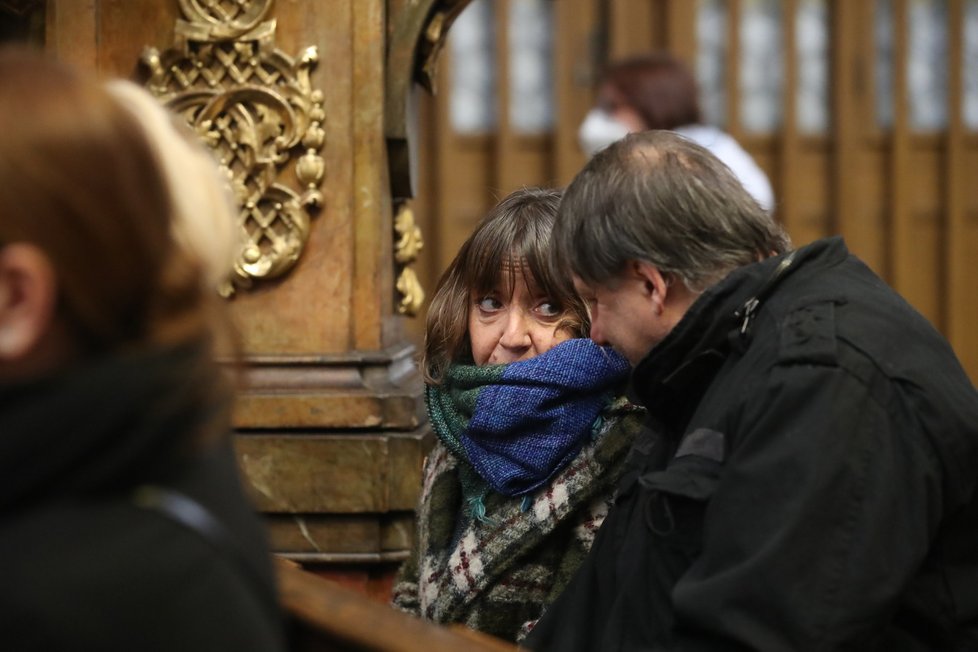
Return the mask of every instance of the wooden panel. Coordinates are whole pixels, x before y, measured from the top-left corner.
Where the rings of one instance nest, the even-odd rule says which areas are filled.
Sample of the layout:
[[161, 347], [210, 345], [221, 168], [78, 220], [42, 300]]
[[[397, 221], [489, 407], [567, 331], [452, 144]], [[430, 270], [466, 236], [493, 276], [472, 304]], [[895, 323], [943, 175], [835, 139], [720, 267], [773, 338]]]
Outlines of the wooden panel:
[[443, 219], [439, 232], [439, 270], [443, 270], [455, 256], [461, 244], [497, 199], [501, 199], [494, 183], [491, 142], [488, 137], [464, 137], [453, 135], [440, 151], [439, 166], [443, 183], [439, 194], [438, 213]]
[[557, 114], [553, 144], [555, 185], [566, 186], [587, 160], [578, 143], [578, 130], [594, 100], [594, 86], [597, 80], [600, 53], [599, 48], [598, 9], [594, 1], [580, 1], [575, 3], [553, 2], [555, 21], [555, 43], [554, 47], [555, 77], [555, 99]]
[[493, 187], [494, 195], [497, 200], [524, 186], [540, 186], [551, 187], [558, 184], [554, 170], [552, 151], [552, 138], [548, 135], [533, 136], [514, 134], [510, 132], [498, 139], [495, 159], [497, 163], [496, 182]]
[[239, 428], [273, 427], [278, 428], [376, 428], [408, 429], [417, 426], [426, 420], [416, 392], [385, 396], [376, 395], [367, 389], [360, 391], [326, 393], [321, 391], [292, 391], [287, 394], [277, 393], [264, 394], [245, 392], [236, 401], [234, 413], [234, 425]]
[[353, 63], [352, 67], [353, 91], [354, 175], [352, 191], [354, 204], [352, 217], [355, 225], [353, 278], [355, 283], [352, 306], [354, 315], [352, 348], [356, 350], [380, 350], [399, 335], [392, 317], [393, 278], [392, 215], [384, 134], [384, 67], [377, 63], [385, 60], [385, 0], [360, 1], [347, 4], [353, 8]]
[[656, 16], [660, 3], [654, 0], [645, 0], [638, 2], [634, 0], [607, 0], [608, 32], [608, 60], [612, 61], [630, 56], [645, 54], [659, 45], [655, 37], [654, 27], [656, 22]]
[[497, 109], [498, 123], [495, 135], [494, 150], [494, 189], [498, 199], [523, 186], [550, 186], [555, 184], [555, 174], [553, 169], [552, 140], [549, 133], [538, 135], [520, 134], [514, 128], [511, 118], [511, 69], [508, 44], [510, 39], [510, 0], [495, 0], [496, 61], [498, 97]]
[[694, 70], [697, 51], [696, 32], [697, 2], [686, 0], [668, 0], [663, 9], [663, 25], [662, 46], [684, 61]]
[[959, 167], [955, 178], [960, 180], [955, 188], [957, 210], [950, 217], [948, 244], [949, 307], [947, 329], [949, 338], [973, 382], [978, 384], [978, 302], [975, 297], [978, 292], [978, 184], [973, 181], [978, 178], [978, 149], [973, 142], [966, 148], [962, 147], [955, 157]]
[[[810, 182], [809, 178], [801, 176], [799, 156], [801, 140], [797, 126], [796, 98], [798, 78], [797, 72], [798, 68], [794, 14], [797, 9], [797, 0], [784, 0], [782, 9], [783, 35], [782, 44], [784, 73], [782, 97], [783, 109], [783, 124], [779, 136], [777, 176], [771, 178], [777, 201], [776, 213], [797, 247], [812, 240], [810, 229], [803, 221], [803, 209], [798, 196], [801, 186]], [[762, 166], [768, 169], [772, 166]]]
[[425, 452], [425, 433], [402, 435], [397, 445], [392, 446], [389, 438], [381, 435], [331, 434], [293, 434], [283, 432], [241, 435], [234, 440], [239, 461], [244, 472], [251, 495], [258, 508], [267, 513], [371, 513], [414, 509], [421, 480], [421, 461]]
[[[727, 48], [725, 64], [725, 78], [724, 87], [726, 91], [726, 131], [739, 142], [743, 142], [744, 131], [741, 126], [740, 109], [740, 37], [741, 0], [727, 0]], [[770, 167], [764, 169], [769, 172]], [[754, 152], [748, 149], [753, 155]]]
[[[99, 0], [96, 34], [99, 44], [97, 62], [97, 68], [102, 74], [140, 79], [143, 74], [138, 65], [143, 48], [148, 45], [154, 45], [161, 48], [169, 46], [173, 38], [175, 21], [179, 16], [177, 3], [163, 2], [144, 2], [138, 8], [138, 12], [134, 11], [133, 3], [122, 0]], [[123, 33], [127, 38], [118, 38]], [[134, 20], [136, 14], [140, 17]]]
[[[888, 157], [880, 143], [852, 145], [846, 157], [846, 177], [842, 176], [838, 167], [832, 171], [837, 183], [835, 207], [843, 212], [839, 229], [852, 252], [859, 257], [878, 274], [886, 278], [889, 268], [887, 195]], [[843, 208], [838, 208], [841, 203], [838, 198], [844, 191], [848, 200]]]
[[945, 190], [947, 221], [945, 248], [947, 253], [945, 278], [947, 285], [947, 302], [945, 308], [945, 322], [947, 335], [974, 383], [978, 381], [978, 303], [974, 302], [976, 273], [978, 257], [978, 185], [972, 181], [978, 177], [978, 151], [974, 146], [974, 139], [968, 140], [962, 116], [964, 58], [963, 52], [964, 0], [949, 0], [949, 22], [950, 28], [948, 48], [949, 66], [949, 123], [946, 153]]
[[904, 155], [906, 160], [903, 179], [894, 179], [895, 184], [907, 184], [911, 191], [905, 192], [894, 189], [890, 192], [900, 195], [901, 206], [897, 212], [899, 220], [896, 224], [894, 282], [896, 289], [939, 329], [943, 327], [943, 279], [944, 243], [942, 233], [943, 209], [941, 175], [942, 171], [943, 147], [934, 141], [927, 144], [914, 145]]
[[270, 515], [265, 519], [272, 548], [284, 556], [294, 559], [314, 559], [318, 562], [329, 561], [336, 563], [393, 562], [404, 560], [414, 543], [414, 512], [402, 512], [379, 519], [357, 515], [285, 514]]
[[98, 56], [97, 3], [92, 0], [62, 0], [58, 2], [48, 1], [46, 5], [46, 21], [45, 48], [48, 53], [61, 60], [88, 70], [97, 70]]
[[874, 92], [874, 40], [863, 36], [873, 31], [873, 2], [854, 3], [843, 0], [834, 0], [831, 5], [831, 23], [832, 125], [832, 209], [836, 233], [844, 237], [851, 251], [861, 258], [879, 274], [885, 277], [889, 275], [888, 223], [883, 181], [889, 176], [879, 139], [871, 141], [868, 135], [876, 132], [873, 110]]
[[779, 192], [780, 180], [784, 173], [781, 160], [780, 139], [776, 136], [770, 135], [748, 134], [742, 136], [737, 142], [753, 157], [755, 161], [768, 177], [775, 192], [775, 217], [781, 219], [780, 203], [781, 199]]
[[829, 153], [827, 144], [821, 139], [812, 138], [800, 140], [791, 156], [793, 160], [792, 182], [790, 186], [791, 204], [791, 218], [787, 225], [795, 246], [801, 246], [830, 235], [831, 229], [829, 213], [830, 195]]

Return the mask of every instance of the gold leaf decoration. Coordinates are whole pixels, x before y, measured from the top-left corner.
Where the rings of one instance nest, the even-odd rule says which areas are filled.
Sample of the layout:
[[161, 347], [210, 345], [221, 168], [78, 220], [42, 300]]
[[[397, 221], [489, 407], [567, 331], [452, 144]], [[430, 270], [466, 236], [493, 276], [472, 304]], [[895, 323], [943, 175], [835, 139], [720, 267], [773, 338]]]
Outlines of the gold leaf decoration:
[[[264, 20], [272, 0], [178, 0], [184, 19], [176, 22], [174, 46], [162, 53], [148, 46], [141, 59], [151, 74], [146, 84], [150, 91], [182, 117], [214, 151], [229, 180], [238, 208], [242, 245], [231, 280], [222, 293], [229, 297], [238, 288], [251, 288], [255, 280], [281, 277], [295, 265], [308, 242], [310, 219], [324, 202], [320, 188], [326, 167], [320, 152], [325, 142], [323, 92], [312, 88], [309, 75], [319, 58], [315, 47], [306, 48], [295, 60], [274, 47], [275, 20]], [[295, 159], [295, 187], [281, 182], [279, 173]]]

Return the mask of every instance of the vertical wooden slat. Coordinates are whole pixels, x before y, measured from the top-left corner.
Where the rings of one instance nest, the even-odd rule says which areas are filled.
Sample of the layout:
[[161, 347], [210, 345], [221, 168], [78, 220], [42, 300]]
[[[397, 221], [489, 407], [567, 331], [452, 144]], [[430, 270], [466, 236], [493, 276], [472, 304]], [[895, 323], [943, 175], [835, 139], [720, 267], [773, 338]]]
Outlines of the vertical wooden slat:
[[496, 51], [497, 109], [497, 127], [493, 142], [494, 147], [493, 152], [494, 159], [493, 180], [496, 191], [500, 196], [507, 191], [510, 184], [517, 181], [513, 178], [513, 157], [515, 142], [510, 123], [510, 82], [509, 47], [510, 0], [493, 0]]
[[831, 168], [833, 193], [831, 205], [835, 231], [843, 236], [851, 250], [882, 276], [889, 276], [887, 223], [884, 218], [886, 209], [879, 194], [870, 191], [881, 186], [884, 169], [880, 167], [879, 134], [875, 112], [875, 40], [865, 36], [874, 33], [874, 2], [853, 3], [846, 0], [835, 0], [832, 6], [832, 105], [832, 145]]
[[856, 71], [860, 63], [857, 58], [855, 42], [850, 31], [855, 24], [852, 9], [856, 4], [845, 0], [833, 0], [829, 8], [831, 77], [832, 81], [831, 114], [832, 151], [831, 155], [833, 188], [831, 204], [834, 230], [849, 241], [849, 247], [854, 246], [848, 232], [849, 226], [855, 219], [852, 208], [856, 189], [853, 179], [852, 156], [846, 155], [855, 149], [855, 116], [852, 109], [857, 102]]
[[966, 134], [962, 115], [964, 63], [963, 48], [964, 0], [949, 0], [948, 41], [948, 119], [948, 134], [945, 161], [945, 175], [946, 228], [944, 240], [946, 253], [945, 278], [947, 293], [944, 309], [944, 321], [948, 338], [973, 382], [978, 382], [978, 305], [974, 300], [975, 288], [975, 261], [978, 253], [972, 245], [975, 241], [973, 230], [968, 228], [963, 195], [964, 185], [969, 181], [964, 156]]
[[784, 67], [782, 96], [783, 108], [783, 119], [778, 150], [778, 175], [776, 179], [777, 215], [796, 244], [806, 244], [811, 238], [802, 233], [804, 227], [800, 222], [800, 211], [795, 200], [795, 178], [797, 171], [796, 163], [799, 155], [799, 137], [797, 125], [797, 109], [796, 104], [798, 77], [798, 60], [796, 42], [795, 17], [798, 10], [798, 0], [782, 0], [782, 16], [783, 54], [782, 59]]
[[850, 232], [857, 217], [853, 211], [856, 186], [853, 171], [851, 154], [855, 148], [854, 136], [856, 126], [853, 108], [857, 103], [856, 70], [859, 65], [855, 49], [857, 24], [852, 8], [856, 4], [843, 0], [834, 0], [830, 7], [831, 115], [831, 136], [832, 192], [831, 205], [834, 230], [847, 239], [850, 247], [857, 246]]
[[599, 29], [597, 0], [573, 2], [554, 2], [554, 88], [557, 117], [554, 130], [554, 148], [555, 182], [562, 186], [568, 183], [585, 162], [585, 157], [578, 143], [578, 128], [594, 101], [594, 85], [598, 74], [599, 56], [595, 50], [598, 46]]
[[943, 328], [943, 316], [939, 300], [944, 292], [942, 268], [945, 264], [942, 252], [941, 218], [944, 207], [940, 187], [940, 167], [942, 163], [942, 139], [938, 135], [913, 133], [909, 107], [909, 4], [918, 0], [897, 0], [895, 6], [896, 62], [894, 78], [895, 103], [893, 139], [891, 150], [891, 211], [893, 219], [893, 284], [899, 292], [938, 328]]
[[665, 34], [664, 47], [688, 64], [695, 71], [697, 49], [696, 36], [696, 22], [697, 2], [693, 0], [669, 0], [665, 6]]
[[658, 3], [648, 0], [637, 2], [633, 0], [608, 0], [609, 57], [612, 61], [626, 57], [646, 53], [657, 46], [653, 28], [656, 23], [655, 14]]
[[393, 280], [389, 274], [382, 273], [384, 260], [392, 258], [391, 225], [391, 209], [386, 172], [385, 144], [383, 136], [384, 77], [376, 62], [384, 59], [385, 3], [381, 0], [355, 3], [352, 28], [357, 37], [353, 41], [353, 105], [358, 108], [353, 112], [354, 144], [354, 178], [353, 219], [356, 226], [354, 250], [354, 277], [357, 284], [353, 298], [353, 348], [360, 350], [380, 350], [386, 346], [384, 327], [392, 312]]
[[490, 205], [494, 171], [492, 152], [492, 134], [459, 134], [454, 130], [450, 108], [450, 100], [452, 92], [453, 62], [450, 48], [446, 48], [439, 64], [438, 81], [438, 94], [428, 102], [426, 129], [436, 131], [433, 173], [437, 179], [432, 185], [431, 205], [434, 214], [437, 249], [431, 253], [435, 258], [432, 264], [436, 279], [452, 260], [461, 244]]
[[740, 112], [740, 40], [741, 0], [728, 0], [727, 7], [727, 55], [725, 63], [726, 73], [726, 100], [727, 130], [737, 141], [742, 141], [744, 132], [741, 121]]
[[494, 141], [494, 168], [492, 193], [497, 200], [520, 187], [536, 185], [549, 186], [555, 185], [552, 161], [552, 135], [548, 133], [522, 133], [515, 128], [510, 108], [513, 98], [511, 52], [511, 18], [512, 0], [495, 0], [496, 50], [498, 118], [496, 135]]
[[904, 291], [913, 270], [908, 268], [910, 241], [910, 219], [907, 200], [908, 179], [907, 174], [907, 163], [909, 156], [909, 136], [907, 63], [908, 55], [908, 0], [892, 0], [893, 4], [893, 114], [889, 144], [890, 155], [889, 168], [888, 208], [892, 226], [892, 233], [890, 259], [893, 263], [891, 271], [893, 284], [898, 291]]

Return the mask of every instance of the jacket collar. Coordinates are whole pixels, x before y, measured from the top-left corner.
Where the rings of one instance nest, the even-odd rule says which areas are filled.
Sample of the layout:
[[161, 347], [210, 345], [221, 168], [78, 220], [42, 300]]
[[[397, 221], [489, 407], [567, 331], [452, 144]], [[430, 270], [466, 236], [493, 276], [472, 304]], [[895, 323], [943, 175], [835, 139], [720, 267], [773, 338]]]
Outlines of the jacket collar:
[[841, 237], [820, 240], [794, 251], [736, 269], [716, 285], [703, 292], [672, 331], [639, 362], [632, 375], [632, 392], [640, 402], [650, 409], [651, 414], [672, 422], [682, 422], [689, 417], [715, 375], [732, 351], [744, 351], [753, 336], [753, 327], [771, 297], [789, 278], [800, 274], [808, 276], [823, 268], [836, 264], [849, 255]]

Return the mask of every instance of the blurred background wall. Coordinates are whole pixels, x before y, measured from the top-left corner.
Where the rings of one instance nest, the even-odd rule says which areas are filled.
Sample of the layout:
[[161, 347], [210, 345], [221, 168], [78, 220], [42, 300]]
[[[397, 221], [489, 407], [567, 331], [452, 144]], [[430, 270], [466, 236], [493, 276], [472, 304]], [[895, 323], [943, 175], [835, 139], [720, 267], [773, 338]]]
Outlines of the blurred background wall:
[[[827, 235], [844, 235], [851, 249], [886, 279], [949, 338], [973, 380], [978, 378], [978, 195], [978, 0], [474, 0], [455, 22], [438, 73], [438, 94], [422, 101], [421, 177], [415, 212], [428, 242], [419, 267], [423, 284], [430, 289], [469, 230], [494, 201], [520, 185], [565, 185], [585, 161], [576, 141], [577, 128], [594, 99], [593, 84], [605, 61], [664, 48], [683, 58], [696, 72], [706, 119], [733, 134], [767, 172], [776, 191], [776, 213], [798, 246]], [[419, 337], [420, 323], [411, 326], [413, 337]]]

